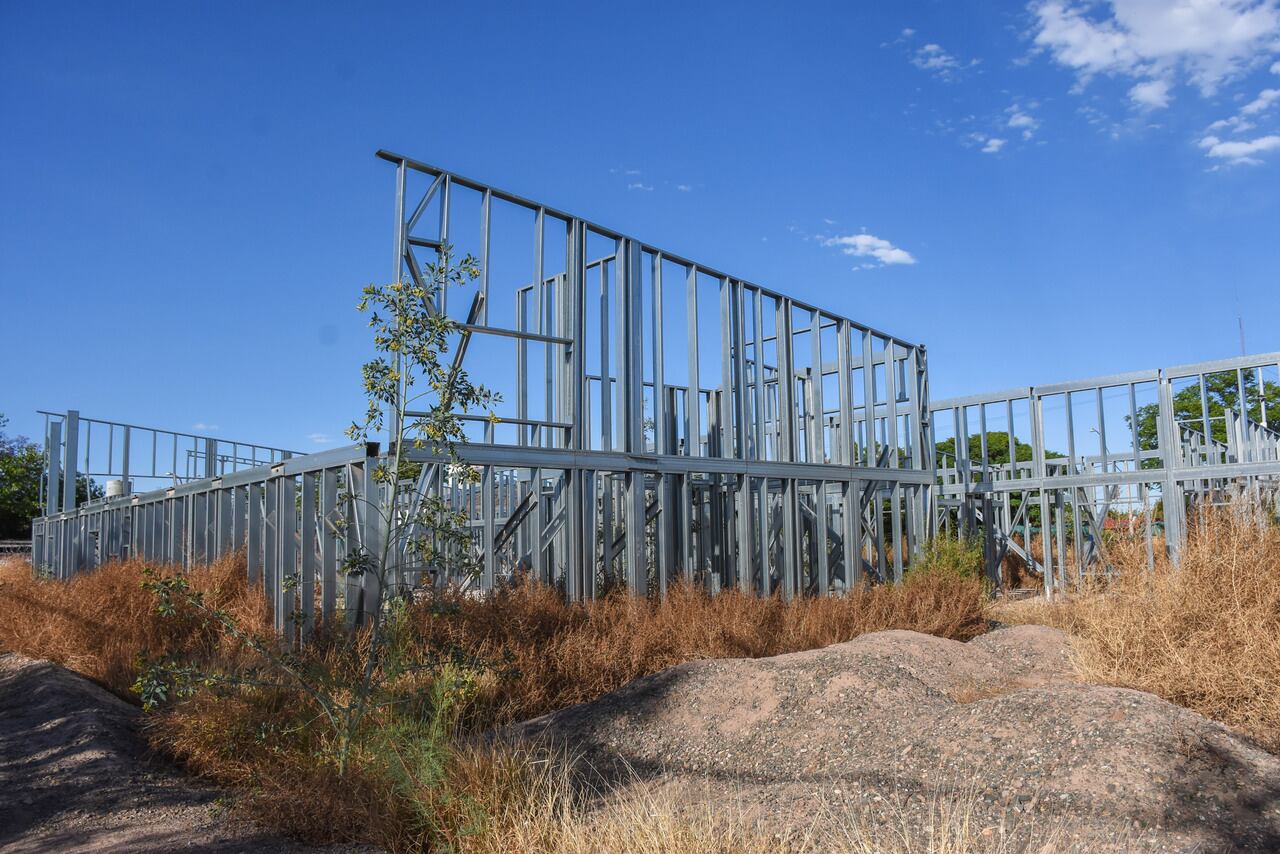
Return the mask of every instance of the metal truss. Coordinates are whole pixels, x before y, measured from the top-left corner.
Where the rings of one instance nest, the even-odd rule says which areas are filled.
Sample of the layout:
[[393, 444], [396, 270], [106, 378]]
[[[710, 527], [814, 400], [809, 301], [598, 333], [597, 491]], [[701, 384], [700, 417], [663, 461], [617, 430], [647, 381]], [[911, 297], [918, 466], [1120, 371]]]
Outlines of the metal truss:
[[1149, 563], [1165, 548], [1176, 562], [1191, 508], [1221, 502], [1245, 490], [1273, 508], [1280, 481], [1280, 352], [935, 401], [931, 406], [931, 442], [936, 449], [939, 480], [934, 525], [983, 538], [988, 575], [998, 583], [1006, 559], [1017, 560], [1042, 577], [1048, 594], [1091, 573], [1110, 571], [1108, 543], [1123, 534], [1135, 535], [1144, 545]]

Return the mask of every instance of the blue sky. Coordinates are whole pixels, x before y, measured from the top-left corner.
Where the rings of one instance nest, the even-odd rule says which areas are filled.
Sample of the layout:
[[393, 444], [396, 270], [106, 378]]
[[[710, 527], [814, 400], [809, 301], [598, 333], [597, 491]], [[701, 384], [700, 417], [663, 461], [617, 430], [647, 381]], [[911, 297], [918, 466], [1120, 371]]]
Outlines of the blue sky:
[[19, 432], [39, 433], [34, 410], [76, 408], [89, 415], [313, 450], [335, 441], [360, 404], [357, 379], [367, 336], [353, 305], [360, 285], [392, 276], [393, 169], [372, 156], [378, 147], [399, 151], [591, 219], [760, 284], [818, 303], [929, 347], [933, 397], [1236, 355], [1242, 314], [1250, 352], [1280, 349], [1280, 17], [1277, 0], [1081, 3], [681, 4], [360, 4], [358, 13], [327, 4], [28, 4], [0, 0], [0, 406]]

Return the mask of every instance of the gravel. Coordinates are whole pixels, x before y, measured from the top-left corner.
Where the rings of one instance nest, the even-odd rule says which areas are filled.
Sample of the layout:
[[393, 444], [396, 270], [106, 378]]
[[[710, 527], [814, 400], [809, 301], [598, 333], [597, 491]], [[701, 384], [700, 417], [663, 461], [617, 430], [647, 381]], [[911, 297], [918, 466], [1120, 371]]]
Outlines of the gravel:
[[640, 785], [672, 793], [678, 804], [742, 804], [749, 815], [782, 828], [849, 820], [926, 825], [931, 811], [950, 796], [963, 795], [981, 826], [1055, 827], [1081, 850], [1280, 851], [1280, 760], [1224, 726], [1147, 693], [1073, 682], [1067, 636], [1047, 627], [1021, 626], [997, 630], [966, 644], [907, 631], [879, 632], [828, 648], [770, 658], [692, 661], [634, 682], [607, 696], [515, 726], [511, 736], [552, 743], [578, 753], [614, 787]]

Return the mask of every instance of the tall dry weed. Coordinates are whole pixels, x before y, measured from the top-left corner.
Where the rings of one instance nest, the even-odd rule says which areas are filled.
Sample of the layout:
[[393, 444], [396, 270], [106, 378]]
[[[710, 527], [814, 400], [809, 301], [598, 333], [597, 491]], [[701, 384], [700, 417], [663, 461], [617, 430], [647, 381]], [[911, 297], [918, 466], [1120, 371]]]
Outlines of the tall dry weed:
[[1193, 523], [1178, 569], [1162, 564], [1149, 573], [1144, 564], [1123, 566], [1119, 579], [1103, 594], [1080, 600], [1076, 621], [1082, 641], [1078, 653], [1079, 667], [1090, 680], [1148, 691], [1241, 729], [1274, 751], [1280, 751], [1280, 527], [1259, 525], [1245, 513], [1214, 509]]
[[1150, 692], [1241, 730], [1272, 751], [1280, 751], [1280, 527], [1258, 519], [1257, 510], [1242, 502], [1233, 509], [1213, 509], [1192, 520], [1180, 564], [1176, 568], [1157, 551], [1154, 569], [1148, 568], [1146, 548], [1118, 542], [1109, 554], [1118, 571], [1114, 578], [1079, 589], [1058, 603], [1021, 603], [996, 609], [995, 616], [1004, 621], [1054, 625], [1074, 635], [1075, 664], [1084, 680]]
[[[229, 652], [225, 636], [190, 612], [168, 619], [157, 613], [155, 596], [141, 587], [147, 564], [139, 560], [112, 563], [65, 581], [33, 577], [29, 563], [10, 560], [0, 565], [0, 649], [51, 660], [88, 676], [123, 697], [132, 699], [129, 689], [137, 675], [139, 654], [154, 658], [177, 654], [192, 660], [208, 660]], [[244, 558], [233, 554], [188, 574], [192, 588], [203, 593], [210, 605], [228, 609], [249, 631], [269, 632], [265, 595], [247, 585]]]

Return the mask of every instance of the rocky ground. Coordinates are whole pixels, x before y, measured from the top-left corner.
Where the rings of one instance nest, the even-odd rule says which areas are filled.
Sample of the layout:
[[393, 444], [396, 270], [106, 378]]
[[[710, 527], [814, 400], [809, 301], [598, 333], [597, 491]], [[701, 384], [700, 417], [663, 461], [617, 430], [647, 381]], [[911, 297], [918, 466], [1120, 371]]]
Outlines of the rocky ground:
[[1014, 827], [1028, 839], [1051, 836], [1058, 840], [1049, 850], [1280, 851], [1280, 760], [1220, 724], [1143, 692], [1075, 683], [1070, 674], [1067, 637], [1052, 628], [1022, 626], [993, 632], [966, 644], [905, 631], [879, 632], [828, 648], [759, 660], [710, 660], [687, 663], [636, 681], [605, 697], [522, 724], [511, 734], [551, 742], [573, 750], [622, 787], [639, 784], [674, 794], [676, 802], [735, 804], [766, 824], [811, 826], [851, 820], [927, 826], [939, 803], [959, 798], [988, 834]]
[[11, 854], [34, 852], [266, 852], [293, 854], [352, 851], [356, 848], [310, 848], [227, 816], [219, 792], [196, 781], [170, 765], [148, 756], [137, 729], [138, 711], [112, 694], [56, 665], [11, 654], [0, 656], [0, 853]]
[[[698, 812], [727, 810], [768, 828], [804, 828], [812, 835], [848, 838], [849, 827], [923, 833], [936, 823], [939, 808], [959, 809], [993, 850], [1280, 851], [1280, 760], [1220, 724], [1142, 692], [1081, 684], [1073, 680], [1066, 636], [1045, 627], [1022, 626], [995, 631], [966, 644], [909, 632], [880, 632], [820, 650], [756, 660], [734, 659], [691, 662], [639, 680], [603, 698], [518, 725], [508, 734], [566, 746], [600, 771], [617, 799], [638, 785]], [[0, 655], [0, 852], [71, 851], [341, 851], [309, 848], [228, 817], [219, 793], [147, 754], [137, 731], [138, 711], [95, 685], [53, 664]]]

